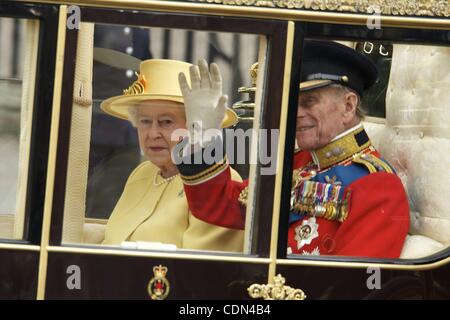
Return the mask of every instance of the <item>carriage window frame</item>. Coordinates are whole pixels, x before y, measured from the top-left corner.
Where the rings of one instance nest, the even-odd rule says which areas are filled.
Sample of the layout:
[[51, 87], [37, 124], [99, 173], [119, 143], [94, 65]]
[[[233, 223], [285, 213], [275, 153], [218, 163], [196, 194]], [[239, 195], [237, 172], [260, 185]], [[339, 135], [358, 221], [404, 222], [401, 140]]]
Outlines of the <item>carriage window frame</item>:
[[[260, 128], [279, 128], [281, 111], [282, 89], [278, 89], [279, 80], [283, 75], [288, 22], [283, 20], [272, 20], [243, 17], [218, 16], [201, 14], [158, 12], [143, 10], [129, 10], [109, 8], [85, 7], [80, 5], [81, 22], [108, 24], [120, 26], [153, 27], [157, 28], [250, 34], [266, 37], [267, 47], [265, 57], [266, 61], [266, 70], [264, 76], [264, 88], [262, 92]], [[66, 185], [66, 177], [68, 169], [68, 156], [71, 126], [72, 98], [74, 79], [76, 48], [78, 33], [77, 29], [66, 29], [62, 94], [61, 99], [61, 110], [59, 127], [54, 190], [58, 190], [53, 197], [49, 246], [94, 248], [99, 250], [110, 249], [110, 247], [80, 243], [62, 243], [62, 235], [64, 212], [64, 201]], [[267, 194], [274, 196], [275, 175], [262, 177], [258, 175], [255, 184], [255, 200], [254, 217], [251, 228], [252, 235], [259, 234], [255, 241], [250, 241], [251, 245], [250, 252], [238, 253], [195, 251], [198, 255], [238, 255], [262, 257], [268, 257], [270, 253], [271, 229], [271, 223], [266, 222], [272, 220], [273, 212], [272, 208], [273, 198], [262, 195]], [[267, 94], [268, 88], [272, 88], [271, 96]], [[190, 250], [173, 252], [183, 254]], [[154, 250], [139, 250], [145, 252], [154, 252]], [[127, 253], [127, 249], [117, 248]], [[279, 108], [270, 107], [278, 104]]]
[[33, 103], [31, 114], [32, 120], [30, 124], [30, 139], [27, 147], [29, 151], [28, 162], [28, 170], [24, 179], [26, 183], [23, 232], [21, 239], [0, 238], [0, 244], [40, 245], [41, 240], [46, 183], [52, 107], [55, 68], [57, 31], [59, 10], [59, 6], [52, 5], [16, 2], [5, 0], [0, 7], [0, 16], [15, 19], [34, 20], [39, 22], [38, 33], [38, 44], [35, 65], [36, 64]]
[[[283, 163], [283, 183], [280, 194], [280, 204], [277, 246], [277, 264], [281, 264], [309, 263], [322, 262], [326, 265], [337, 262], [343, 262], [342, 266], [352, 263], [372, 263], [394, 266], [419, 266], [437, 263], [450, 257], [450, 246], [426, 257], [410, 259], [393, 259], [340, 256], [320, 256], [287, 254], [287, 234], [289, 223], [289, 212], [295, 139], [296, 113], [292, 111], [297, 108], [299, 89], [292, 82], [299, 83], [299, 75], [302, 67], [297, 68], [302, 62], [301, 54], [302, 44], [298, 39], [294, 46], [291, 73], [291, 88], [286, 126], [286, 139]], [[296, 30], [303, 30], [303, 36], [307, 39], [336, 40], [341, 41], [388, 41], [397, 44], [437, 45], [450, 47], [450, 27], [446, 29], [419, 29], [412, 27], [384, 27], [380, 29], [370, 30], [364, 25], [358, 25], [312, 22], [296, 20]], [[380, 121], [384, 118], [374, 118]]]

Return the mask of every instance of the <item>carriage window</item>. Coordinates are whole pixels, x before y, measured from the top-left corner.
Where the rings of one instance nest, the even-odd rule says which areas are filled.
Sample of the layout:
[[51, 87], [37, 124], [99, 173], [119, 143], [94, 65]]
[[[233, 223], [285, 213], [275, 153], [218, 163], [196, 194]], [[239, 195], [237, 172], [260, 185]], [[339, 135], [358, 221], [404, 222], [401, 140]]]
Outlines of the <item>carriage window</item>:
[[[446, 202], [450, 194], [450, 189], [446, 187], [450, 179], [448, 150], [450, 146], [450, 96], [448, 89], [450, 82], [450, 47], [442, 46], [360, 41], [356, 43], [319, 42], [309, 38], [305, 43], [303, 56], [296, 138], [300, 150], [295, 155], [289, 222], [284, 226], [288, 228], [287, 251], [290, 258], [299, 258], [303, 255], [412, 259], [426, 257], [445, 249], [450, 245], [449, 217]], [[385, 117], [386, 121], [381, 122], [371, 117], [362, 117], [361, 109], [366, 110], [370, 116]]]
[[[178, 74], [182, 72], [192, 81], [189, 69], [191, 63], [197, 64], [200, 58], [217, 64], [222, 76], [223, 94], [228, 96], [227, 108], [222, 125], [231, 178], [237, 182], [249, 177], [250, 161], [250, 137], [252, 133], [257, 61], [260, 56], [260, 42], [266, 38], [254, 35], [137, 27], [82, 23], [79, 39], [75, 77], [75, 92], [81, 95], [80, 100], [74, 99], [64, 217], [63, 242], [170, 250], [179, 249], [242, 252], [244, 231], [216, 226], [198, 219], [190, 213], [182, 178], [193, 184], [220, 172], [225, 166], [216, 166], [206, 173], [179, 173], [170, 152], [187, 131], [183, 99], [178, 82]], [[93, 37], [93, 46], [90, 50], [80, 51], [80, 42], [89, 43], [88, 33]], [[80, 60], [91, 59], [92, 65], [81, 65]], [[84, 165], [79, 166], [75, 156], [84, 158]], [[207, 201], [209, 196], [205, 194], [198, 200]], [[245, 137], [236, 137], [237, 128]], [[216, 79], [211, 67], [211, 82]], [[92, 79], [92, 101], [90, 94], [90, 79]]]
[[0, 238], [22, 239], [23, 235], [25, 215], [25, 206], [31, 122], [31, 116], [33, 108], [35, 59], [36, 55], [35, 51], [38, 37], [37, 30], [37, 22], [23, 19], [4, 18], [0, 17], [0, 43], [1, 47], [0, 58], [0, 196]]

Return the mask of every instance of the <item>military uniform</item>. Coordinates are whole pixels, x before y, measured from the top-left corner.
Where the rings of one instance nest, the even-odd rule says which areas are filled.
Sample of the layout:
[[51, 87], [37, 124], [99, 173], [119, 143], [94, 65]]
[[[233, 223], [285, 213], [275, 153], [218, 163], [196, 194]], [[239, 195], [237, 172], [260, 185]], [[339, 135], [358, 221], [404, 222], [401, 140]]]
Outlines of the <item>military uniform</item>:
[[[363, 127], [359, 124], [339, 134], [325, 146], [311, 151], [304, 150], [295, 153], [288, 236], [288, 253], [314, 255], [336, 255], [391, 258], [399, 258], [409, 227], [409, 209], [406, 195], [401, 182], [390, 165], [382, 159], [371, 143]], [[200, 219], [223, 227], [244, 229], [248, 182], [238, 183], [230, 180], [230, 169], [226, 159], [213, 165], [192, 165], [189, 157], [179, 167], [190, 208], [193, 214]], [[301, 92], [320, 88], [333, 84], [340, 84], [353, 90], [361, 97], [366, 89], [375, 83], [378, 74], [376, 66], [369, 60], [352, 49], [333, 42], [307, 40], [304, 47], [300, 88]]]
[[[298, 254], [362, 256], [367, 257], [398, 258], [400, 254], [409, 226], [409, 212], [407, 199], [401, 182], [389, 164], [380, 157], [361, 126], [333, 141], [323, 148], [313, 152], [301, 151], [295, 154], [288, 236], [288, 253]], [[240, 229], [244, 228], [248, 181], [241, 183], [230, 180], [230, 166], [224, 161], [198, 171], [199, 166], [183, 164], [179, 166], [190, 209], [197, 218], [207, 222], [225, 227]]]

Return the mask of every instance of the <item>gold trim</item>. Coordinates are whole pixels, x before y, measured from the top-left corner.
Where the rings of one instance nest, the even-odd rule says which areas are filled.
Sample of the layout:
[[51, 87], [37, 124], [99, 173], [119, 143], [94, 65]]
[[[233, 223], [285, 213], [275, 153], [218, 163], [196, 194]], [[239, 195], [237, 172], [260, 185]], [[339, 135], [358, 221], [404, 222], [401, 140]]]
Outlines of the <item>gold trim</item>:
[[411, 0], [398, 0], [394, 2], [387, 0], [378, 0], [374, 1], [364, 0], [283, 0], [274, 0], [270, 1], [264, 0], [193, 0], [194, 2], [223, 4], [225, 5], [246, 6], [278, 8], [298, 9], [320, 11], [332, 11], [371, 14], [373, 14], [375, 11], [385, 15], [404, 16], [410, 16], [410, 15], [431, 17], [442, 16], [446, 17], [450, 16], [450, 8], [448, 1], [438, 0], [427, 0], [423, 1]]
[[17, 244], [1, 243], [0, 244], [0, 250], [13, 250], [32, 251], [36, 251], [36, 252], [40, 251], [40, 246], [36, 245]]
[[199, 260], [212, 261], [235, 262], [262, 264], [268, 264], [272, 261], [268, 258], [260, 258], [240, 256], [231, 256], [207, 255], [203, 253], [197, 254], [177, 252], [179, 253], [166, 252], [168, 253], [159, 252], [127, 250], [113, 249], [100, 246], [97, 248], [92, 248], [56, 246], [47, 246], [47, 252], [64, 253], [91, 254], [100, 255], [125, 256], [130, 257], [164, 258], [179, 259], [186, 259]]
[[[143, 251], [108, 249], [102, 247], [94, 248], [47, 246], [47, 252], [66, 253], [90, 254], [139, 257], [158, 258], [186, 259], [213, 261], [238, 262], [261, 264], [269, 264], [273, 262], [270, 258], [241, 257], [221, 256], [210, 256], [203, 254], [173, 253], [167, 253]], [[416, 265], [400, 265], [385, 263], [363, 262], [350, 262], [346, 261], [342, 262], [292, 259], [275, 259], [276, 265], [282, 265], [322, 267], [349, 268], [360, 268], [377, 267], [381, 269], [390, 270], [422, 271], [431, 270], [444, 266], [450, 263], [450, 256], [442, 260], [430, 264]], [[399, 259], [395, 261], [408, 262], [409, 259]]]
[[355, 163], [361, 164], [365, 166], [369, 171], [370, 174], [378, 172], [374, 165], [370, 162], [366, 160], [362, 159], [359, 155], [355, 157], [354, 157], [352, 161]]
[[[288, 259], [277, 259], [277, 265], [292, 266], [301, 266], [322, 267], [345, 268], [361, 268], [375, 267], [386, 270], [393, 270], [416, 271], [424, 271], [436, 269], [446, 265], [450, 263], [450, 256], [446, 258], [432, 263], [420, 265], [402, 265], [385, 263], [365, 262], [351, 262], [347, 261], [343, 262], [325, 261], [310, 260]], [[396, 259], [396, 261], [408, 262], [409, 259]]]
[[382, 172], [393, 173], [392, 169], [382, 160], [370, 154], [358, 154], [358, 155], [354, 157], [352, 161], [355, 163], [361, 164], [365, 166], [369, 171], [369, 173]]
[[[232, 107], [234, 109], [254, 109], [255, 105], [254, 103], [236, 102], [238, 103], [234, 103]], [[242, 119], [241, 117], [240, 119]]]
[[355, 130], [317, 150], [312, 151], [313, 158], [317, 160], [320, 170], [325, 169], [341, 162], [347, 159], [349, 159], [356, 154], [363, 151], [371, 145], [370, 139], [366, 140], [368, 141], [359, 147], [358, 143], [356, 139], [356, 135], [364, 131], [364, 129], [361, 125], [361, 127]]
[[255, 211], [255, 195], [258, 178], [258, 173], [260, 169], [260, 165], [255, 164], [257, 159], [256, 159], [259, 152], [259, 140], [260, 138], [258, 134], [260, 128], [261, 122], [262, 105], [263, 97], [264, 80], [268, 56], [268, 44], [267, 37], [260, 34], [259, 39], [258, 62], [259, 70], [256, 75], [255, 107], [253, 117], [249, 117], [253, 124], [252, 137], [251, 141], [255, 142], [250, 145], [250, 164], [248, 182], [248, 188], [247, 203], [245, 213], [245, 234], [243, 252], [246, 253], [250, 253], [252, 248], [253, 233], [252, 226], [254, 221]]
[[[205, 4], [168, 1], [142, 0], [86, 0], [70, 1], [44, 0], [16, 0], [22, 2], [79, 5], [97, 7], [130, 9], [180, 13], [207, 14], [220, 16], [224, 15], [228, 16], [288, 20], [300, 20], [306, 22], [316, 22], [340, 24], [366, 25], [368, 18], [367, 14], [354, 13], [302, 10], [286, 9], [280, 8], [276, 9], [272, 8], [211, 4]], [[446, 30], [450, 29], [450, 20], [442, 18], [406, 17], [398, 16], [380, 16], [380, 23], [381, 27], [417, 28], [424, 29], [441, 29]]]
[[208, 180], [215, 176], [216, 176], [225, 171], [229, 166], [227, 162], [223, 162], [225, 163], [219, 163], [205, 170], [200, 173], [201, 175], [196, 178], [189, 176], [180, 175], [185, 185], [196, 185], [203, 182]]
[[61, 95], [62, 89], [62, 82], [64, 63], [65, 40], [66, 32], [67, 6], [61, 6], [59, 14], [56, 55], [54, 86], [50, 139], [49, 149], [48, 168], [46, 182], [43, 223], [42, 231], [38, 278], [37, 299], [41, 300], [45, 298], [46, 279], [47, 269], [47, 260], [48, 256], [47, 247], [49, 242], [50, 224], [52, 209], [56, 161], [59, 123]]
[[370, 154], [365, 154], [367, 155], [360, 155], [360, 158], [364, 159], [379, 166], [380, 167], [386, 172], [389, 173], [393, 173], [393, 171], [389, 165], [381, 159]]
[[290, 87], [291, 68], [295, 30], [295, 24], [293, 21], [289, 21], [287, 26], [286, 47], [284, 71], [281, 108], [279, 141], [277, 153], [277, 164], [274, 195], [272, 221], [270, 255], [271, 263], [269, 267], [268, 278], [269, 284], [275, 276], [276, 268], [277, 246], [278, 239], [279, 217], [281, 199], [280, 198], [283, 181], [282, 177], [283, 169], [283, 163], [285, 147], [285, 143], [287, 119], [288, 108]]
[[246, 207], [247, 206], [248, 190], [248, 186], [246, 186], [240, 193], [238, 199], [238, 201], [241, 205]]
[[289, 286], [285, 286], [286, 279], [279, 274], [273, 278], [273, 284], [267, 284], [262, 285], [258, 284], [252, 284], [247, 290], [250, 297], [254, 299], [261, 298], [265, 300], [302, 300], [306, 299], [305, 293], [300, 289], [295, 289]]

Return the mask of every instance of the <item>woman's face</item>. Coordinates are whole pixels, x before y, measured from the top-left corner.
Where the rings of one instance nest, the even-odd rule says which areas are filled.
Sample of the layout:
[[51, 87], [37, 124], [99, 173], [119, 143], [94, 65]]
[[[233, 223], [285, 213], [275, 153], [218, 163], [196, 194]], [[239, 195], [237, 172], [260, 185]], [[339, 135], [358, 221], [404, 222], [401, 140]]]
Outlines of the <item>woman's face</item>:
[[166, 169], [174, 166], [171, 157], [171, 150], [178, 142], [178, 140], [171, 141], [172, 132], [177, 129], [186, 129], [186, 121], [184, 107], [182, 103], [164, 100], [149, 100], [141, 103], [137, 106], [137, 126], [140, 148], [148, 159], [157, 166], [162, 169]]

